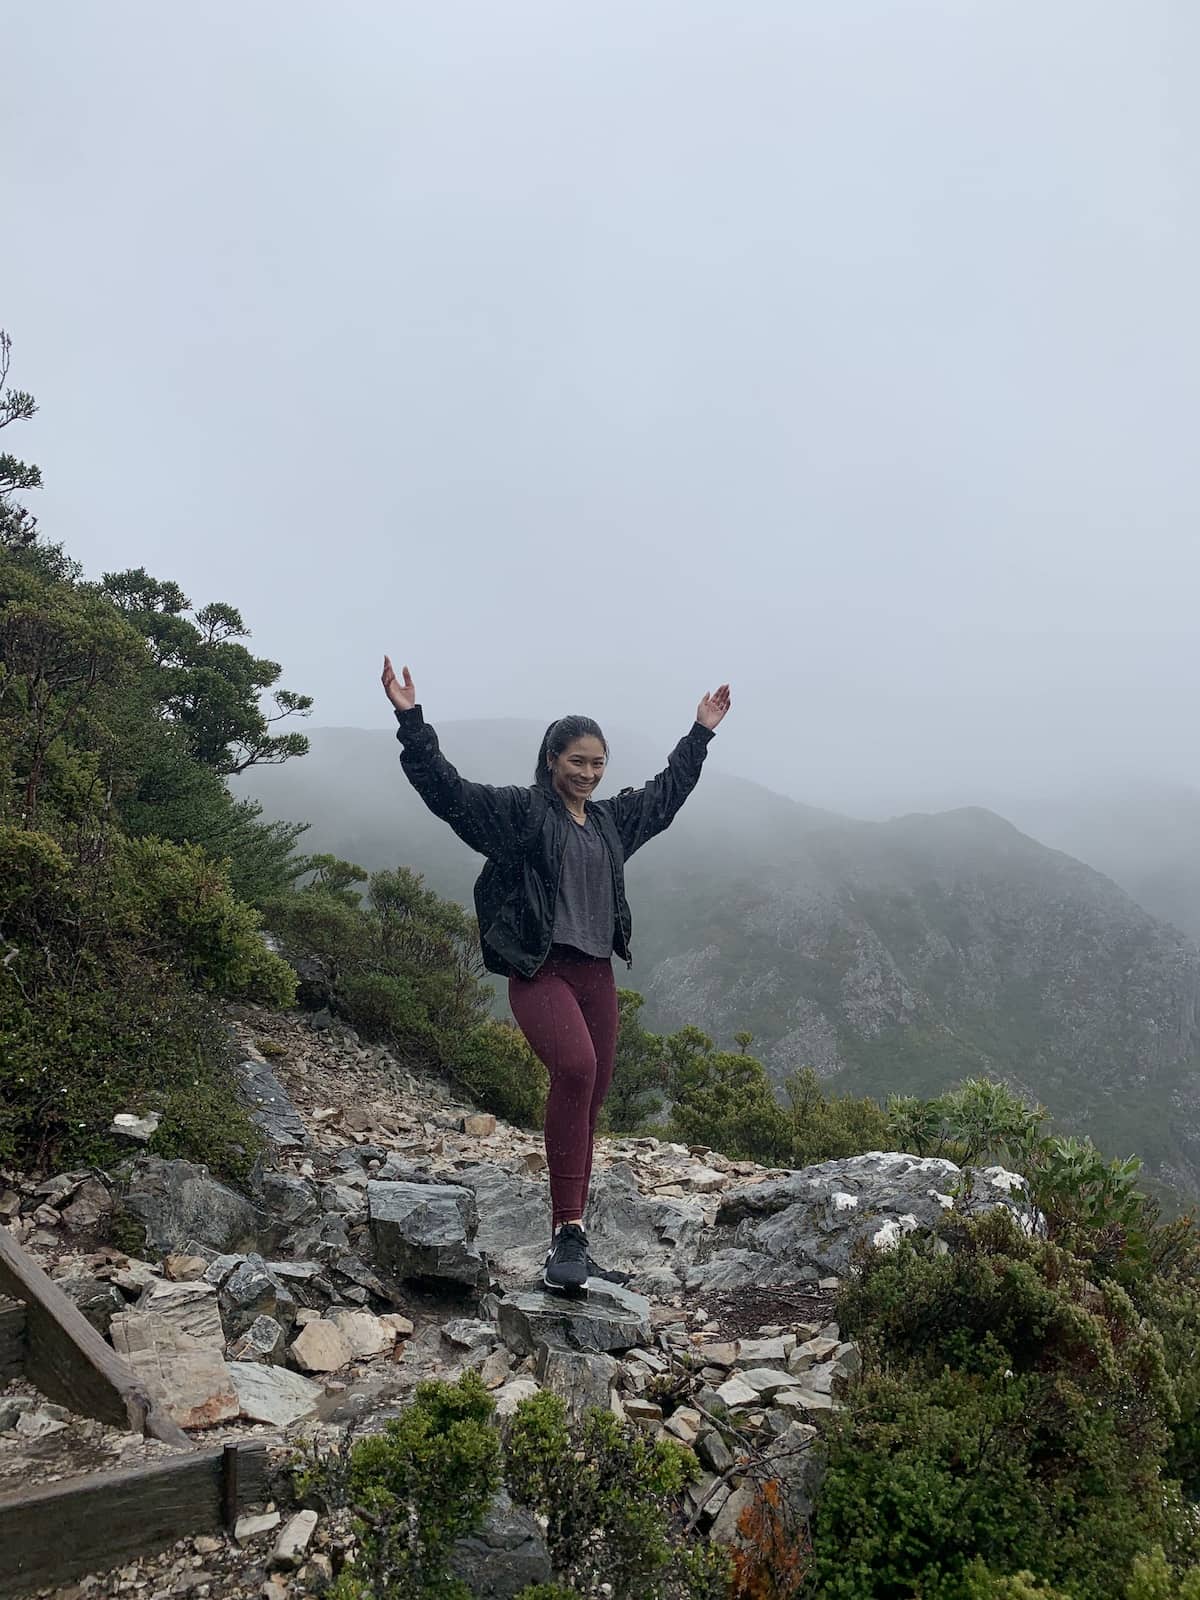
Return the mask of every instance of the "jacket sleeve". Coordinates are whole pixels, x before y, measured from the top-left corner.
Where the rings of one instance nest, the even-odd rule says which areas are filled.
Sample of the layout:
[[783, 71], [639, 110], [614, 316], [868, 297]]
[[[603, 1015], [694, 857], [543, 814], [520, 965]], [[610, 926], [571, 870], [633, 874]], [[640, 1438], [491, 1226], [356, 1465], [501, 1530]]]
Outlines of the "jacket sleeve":
[[666, 829], [697, 783], [713, 732], [696, 723], [674, 749], [664, 770], [637, 791], [616, 796], [610, 803], [613, 816], [627, 859], [646, 842]]
[[498, 787], [465, 781], [441, 752], [435, 730], [425, 722], [419, 705], [407, 711], [396, 711], [397, 737], [402, 744], [401, 767], [429, 810], [446, 822], [467, 846], [492, 859], [502, 859], [521, 838], [529, 805], [529, 790], [518, 786]]

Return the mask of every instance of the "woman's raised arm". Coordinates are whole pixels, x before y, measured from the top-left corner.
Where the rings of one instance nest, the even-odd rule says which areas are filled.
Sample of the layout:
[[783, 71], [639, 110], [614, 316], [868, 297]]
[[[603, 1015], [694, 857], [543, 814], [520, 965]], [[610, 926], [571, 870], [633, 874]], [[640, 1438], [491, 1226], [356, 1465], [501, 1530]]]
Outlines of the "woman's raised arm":
[[401, 767], [429, 809], [448, 824], [467, 846], [492, 859], [502, 859], [516, 848], [523, 835], [529, 808], [529, 790], [518, 786], [498, 787], [466, 781], [442, 754], [434, 728], [425, 723], [408, 666], [398, 679], [389, 657], [385, 656], [381, 682], [396, 714], [398, 738], [402, 746]]

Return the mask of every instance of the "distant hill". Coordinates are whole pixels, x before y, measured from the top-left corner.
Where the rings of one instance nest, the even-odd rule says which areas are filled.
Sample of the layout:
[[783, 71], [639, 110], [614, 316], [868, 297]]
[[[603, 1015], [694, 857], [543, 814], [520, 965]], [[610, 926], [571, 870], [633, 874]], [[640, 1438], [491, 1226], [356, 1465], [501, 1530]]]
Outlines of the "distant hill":
[[1110, 876], [1151, 913], [1175, 924], [1192, 938], [1200, 941], [1200, 791], [1188, 786], [1128, 781], [1121, 783], [1094, 784], [1085, 789], [1021, 803], [1013, 809], [1017, 822], [1038, 838], [1072, 854]]
[[[712, 764], [674, 827], [630, 863], [636, 966], [619, 979], [647, 994], [649, 1024], [666, 1029], [692, 1021], [724, 1042], [746, 1027], [774, 1075], [810, 1064], [841, 1091], [932, 1094], [968, 1073], [991, 1071], [1046, 1102], [1058, 1117], [1115, 1153], [1141, 1153], [1168, 1183], [1200, 1195], [1200, 949], [1093, 868], [1038, 843], [998, 816], [978, 808], [863, 823], [798, 804], [754, 783], [724, 774]], [[373, 869], [404, 862], [422, 871], [432, 887], [467, 904], [479, 863], [418, 801], [398, 768], [398, 746], [387, 731], [315, 730], [309, 757], [242, 780], [271, 815], [310, 820], [309, 848], [332, 850]], [[495, 783], [527, 780], [542, 729], [531, 722], [448, 723], [440, 730], [445, 750], [466, 775]], [[611, 785], [642, 781], [665, 757], [637, 741], [616, 739]]]

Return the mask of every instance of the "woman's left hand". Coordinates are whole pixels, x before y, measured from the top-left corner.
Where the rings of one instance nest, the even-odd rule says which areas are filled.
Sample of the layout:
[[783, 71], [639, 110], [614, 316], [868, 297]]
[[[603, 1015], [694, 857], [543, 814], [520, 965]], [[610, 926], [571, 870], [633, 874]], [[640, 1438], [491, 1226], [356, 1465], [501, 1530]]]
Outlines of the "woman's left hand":
[[710, 694], [706, 694], [700, 703], [695, 720], [710, 731], [715, 730], [731, 707], [730, 687], [726, 683]]

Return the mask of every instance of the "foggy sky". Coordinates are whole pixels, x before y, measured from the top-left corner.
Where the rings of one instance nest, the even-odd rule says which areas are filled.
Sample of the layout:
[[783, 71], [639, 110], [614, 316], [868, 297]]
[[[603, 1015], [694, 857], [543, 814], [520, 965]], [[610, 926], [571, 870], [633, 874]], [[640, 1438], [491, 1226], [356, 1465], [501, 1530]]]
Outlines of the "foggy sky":
[[35, 510], [91, 574], [134, 565], [240, 607], [288, 686], [316, 696], [315, 724], [389, 725], [377, 675], [383, 650], [410, 664], [431, 719], [586, 712], [673, 743], [703, 691], [729, 678], [736, 700], [713, 760], [806, 800], [857, 812], [980, 801], [1097, 772], [1200, 782], [1196, 725], [1200, 374], [1199, 9], [1189, 0], [892, 0], [633, 0], [402, 4], [386, 0], [46, 0], [3, 5], [0, 321], [15, 338], [14, 377], [43, 407], [4, 444], [44, 469]]

